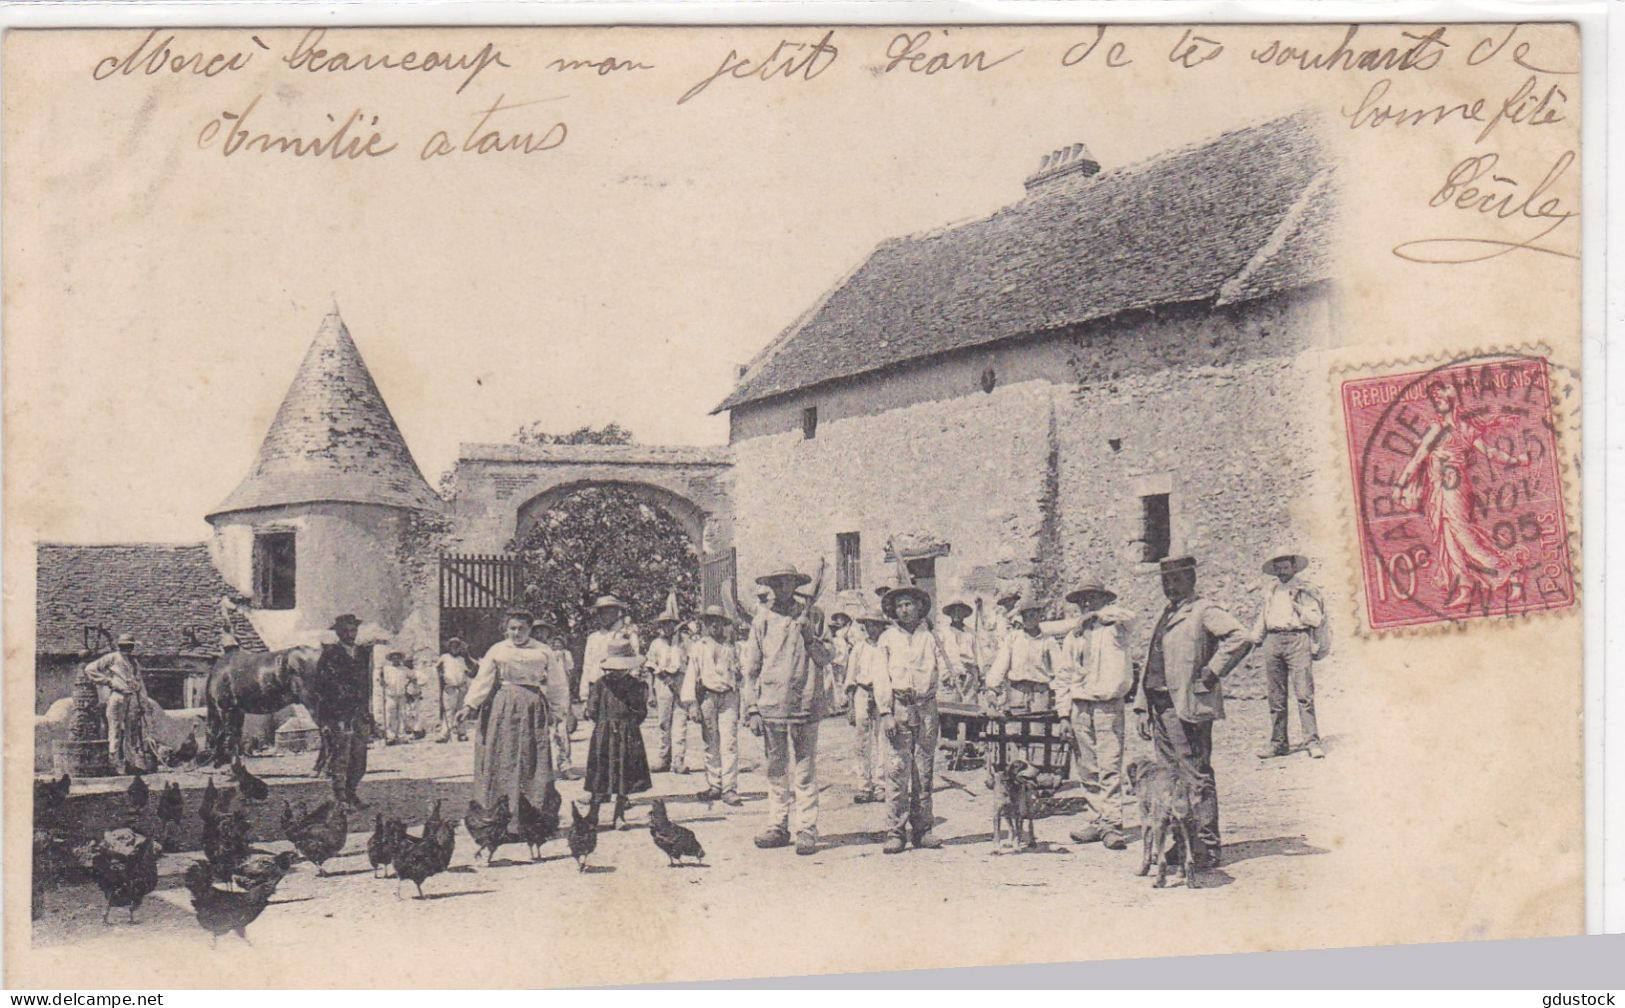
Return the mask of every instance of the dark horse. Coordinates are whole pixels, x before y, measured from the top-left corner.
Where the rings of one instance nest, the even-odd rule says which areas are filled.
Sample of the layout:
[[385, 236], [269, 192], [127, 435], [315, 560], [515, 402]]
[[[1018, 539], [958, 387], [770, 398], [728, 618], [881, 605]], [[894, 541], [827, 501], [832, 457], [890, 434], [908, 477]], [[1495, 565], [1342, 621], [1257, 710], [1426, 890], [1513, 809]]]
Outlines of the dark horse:
[[226, 765], [241, 754], [243, 725], [246, 714], [269, 715], [295, 703], [304, 705], [314, 718], [318, 713], [312, 705], [314, 680], [321, 649], [315, 646], [300, 646], [274, 652], [229, 651], [218, 659], [207, 680], [206, 695], [209, 741], [207, 756], [215, 767]]

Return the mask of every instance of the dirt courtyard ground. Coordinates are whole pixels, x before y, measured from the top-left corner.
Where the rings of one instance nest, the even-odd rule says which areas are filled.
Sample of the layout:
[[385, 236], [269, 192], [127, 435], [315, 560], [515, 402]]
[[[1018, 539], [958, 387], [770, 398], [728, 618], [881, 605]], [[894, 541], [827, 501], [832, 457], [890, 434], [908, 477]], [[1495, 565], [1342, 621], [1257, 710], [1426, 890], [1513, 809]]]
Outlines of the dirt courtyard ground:
[[[852, 730], [842, 718], [825, 720], [820, 733], [820, 852], [810, 857], [753, 848], [751, 837], [764, 825], [765, 795], [760, 742], [741, 729], [742, 808], [697, 802], [704, 775], [656, 774], [654, 792], [636, 798], [631, 830], [602, 833], [591, 873], [578, 873], [561, 839], [550, 842], [534, 864], [522, 844], [503, 848], [492, 865], [473, 862], [473, 843], [460, 826], [452, 869], [426, 882], [424, 900], [413, 899], [413, 887], [373, 877], [364, 852], [375, 809], [420, 823], [435, 796], [460, 820], [468, 795], [471, 743], [374, 746], [363, 794], [372, 806], [350, 823], [351, 839], [323, 876], [301, 863], [248, 933], [252, 946], [230, 936], [215, 949], [195, 923], [180, 875], [195, 856], [196, 794], [204, 775], [186, 773], [188, 834], [162, 862], [160, 886], [129, 925], [120, 911], [104, 926], [103, 901], [93, 886], [54, 889], [32, 935], [36, 951], [68, 961], [92, 954], [141, 963], [183, 956], [187, 985], [406, 986], [644, 982], [793, 972], [938, 966], [1166, 953], [1226, 921], [1229, 910], [1299, 903], [1312, 914], [1316, 890], [1336, 879], [1335, 820], [1317, 805], [1318, 779], [1349, 757], [1335, 732], [1326, 738], [1330, 758], [1258, 760], [1269, 726], [1262, 700], [1235, 700], [1214, 733], [1225, 851], [1223, 868], [1200, 877], [1204, 888], [1155, 890], [1138, 875], [1137, 812], [1125, 809], [1132, 842], [1125, 852], [1072, 843], [1066, 834], [1081, 822], [1075, 792], [1065, 788], [1037, 827], [1038, 849], [997, 854], [990, 840], [993, 801], [979, 770], [938, 771], [935, 797], [942, 850], [882, 855], [884, 805], [852, 803], [859, 776]], [[312, 755], [251, 759], [276, 792], [254, 817], [256, 842], [270, 850], [286, 849], [275, 824], [284, 797], [319, 802], [326, 789], [308, 776]], [[654, 796], [667, 797], [673, 818], [695, 830], [708, 853], [704, 867], [671, 868], [643, 828]], [[1161, 947], [1142, 947], [1127, 938], [1161, 922], [1194, 930]], [[84, 822], [116, 815], [124, 795], [114, 788], [80, 809]], [[1321, 723], [1337, 725], [1339, 690], [1321, 688]], [[689, 744], [692, 768], [704, 758], [696, 728]], [[1129, 758], [1146, 753], [1129, 720]], [[582, 797], [578, 779], [561, 784], [567, 800]], [[574, 748], [578, 776], [585, 747], [585, 725]], [[603, 955], [606, 944], [625, 948], [625, 956]], [[656, 732], [646, 724], [645, 741], [653, 753]]]

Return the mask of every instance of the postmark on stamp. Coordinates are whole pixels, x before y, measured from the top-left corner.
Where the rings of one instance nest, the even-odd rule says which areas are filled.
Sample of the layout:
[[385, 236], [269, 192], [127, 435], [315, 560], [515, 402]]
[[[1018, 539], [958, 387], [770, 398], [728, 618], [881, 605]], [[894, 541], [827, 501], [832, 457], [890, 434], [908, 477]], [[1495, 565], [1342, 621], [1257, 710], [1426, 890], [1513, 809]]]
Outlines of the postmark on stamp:
[[1430, 369], [1343, 380], [1339, 388], [1356, 500], [1362, 587], [1369, 628], [1376, 631], [1508, 616], [1571, 607], [1576, 601], [1547, 361], [1541, 356], [1486, 354], [1458, 358]]

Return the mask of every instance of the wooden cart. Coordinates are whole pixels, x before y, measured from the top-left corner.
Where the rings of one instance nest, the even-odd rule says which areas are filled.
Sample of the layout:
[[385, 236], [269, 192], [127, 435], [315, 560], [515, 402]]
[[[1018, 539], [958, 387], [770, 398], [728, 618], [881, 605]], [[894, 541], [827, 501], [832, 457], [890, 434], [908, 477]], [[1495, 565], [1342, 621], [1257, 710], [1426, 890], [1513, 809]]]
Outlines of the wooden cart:
[[1022, 713], [1007, 716], [993, 715], [974, 705], [939, 701], [940, 747], [948, 752], [945, 770], [961, 769], [978, 756], [998, 770], [1016, 759], [1024, 760], [1038, 771], [1040, 795], [1048, 796], [1069, 778], [1073, 750], [1069, 726], [1058, 712]]

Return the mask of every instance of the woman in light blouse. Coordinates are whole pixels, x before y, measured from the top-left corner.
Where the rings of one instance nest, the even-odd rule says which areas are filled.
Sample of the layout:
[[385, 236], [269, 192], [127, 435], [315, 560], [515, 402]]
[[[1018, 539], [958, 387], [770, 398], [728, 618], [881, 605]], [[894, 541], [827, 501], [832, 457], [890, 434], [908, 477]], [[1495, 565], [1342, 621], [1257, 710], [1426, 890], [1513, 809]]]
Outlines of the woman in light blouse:
[[505, 639], [494, 644], [483, 657], [458, 717], [459, 723], [478, 714], [479, 726], [475, 748], [474, 798], [489, 810], [501, 795], [507, 795], [513, 815], [509, 832], [516, 830], [520, 796], [539, 809], [554, 775], [550, 741], [553, 713], [547, 698], [549, 680], [564, 673], [553, 650], [530, 636], [532, 621], [530, 613], [517, 610], [508, 612]]

